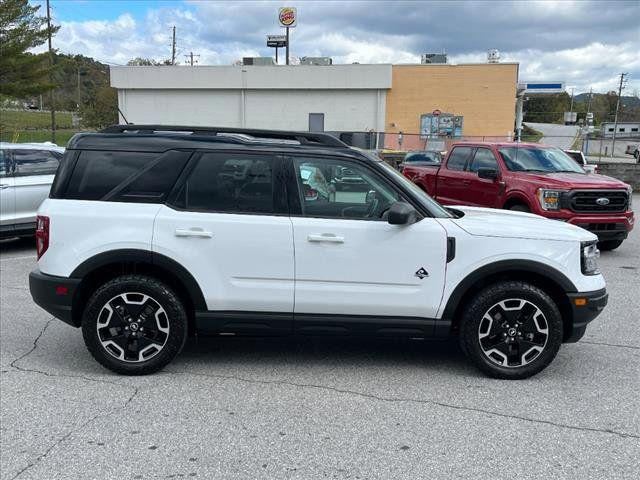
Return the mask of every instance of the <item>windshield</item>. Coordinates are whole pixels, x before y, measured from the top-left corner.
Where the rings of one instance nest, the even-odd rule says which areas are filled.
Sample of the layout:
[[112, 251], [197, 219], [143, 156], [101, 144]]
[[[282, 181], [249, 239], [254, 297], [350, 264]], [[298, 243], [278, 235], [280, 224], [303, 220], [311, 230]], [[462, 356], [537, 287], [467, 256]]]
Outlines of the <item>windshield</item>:
[[558, 148], [552, 147], [503, 147], [498, 149], [503, 158], [508, 169], [512, 171], [537, 172], [567, 172], [585, 174], [584, 170], [571, 158]]
[[396, 170], [383, 161], [378, 163], [386, 172], [393, 176], [396, 181], [400, 183], [408, 189], [427, 207], [434, 217], [439, 218], [453, 218], [453, 215], [446, 210], [415, 184], [410, 181]]

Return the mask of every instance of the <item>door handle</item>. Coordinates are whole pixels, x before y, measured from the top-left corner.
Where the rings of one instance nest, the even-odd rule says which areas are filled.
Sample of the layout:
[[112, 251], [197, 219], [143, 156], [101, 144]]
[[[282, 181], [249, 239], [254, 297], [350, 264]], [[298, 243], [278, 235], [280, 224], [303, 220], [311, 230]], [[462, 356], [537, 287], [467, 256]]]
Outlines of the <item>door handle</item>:
[[208, 238], [212, 238], [213, 235], [212, 232], [203, 230], [199, 228], [181, 229], [180, 228], [175, 230], [175, 236], [180, 237], [191, 237]]
[[467, 180], [465, 180], [462, 182], [464, 186], [468, 186], [471, 185], [471, 181]]
[[0, 184], [0, 189], [5, 189], [9, 187], [9, 185], [7, 184]]
[[309, 242], [316, 242], [337, 243], [344, 243], [344, 237], [340, 236], [337, 236], [333, 234], [323, 233], [325, 234], [309, 234], [307, 238]]

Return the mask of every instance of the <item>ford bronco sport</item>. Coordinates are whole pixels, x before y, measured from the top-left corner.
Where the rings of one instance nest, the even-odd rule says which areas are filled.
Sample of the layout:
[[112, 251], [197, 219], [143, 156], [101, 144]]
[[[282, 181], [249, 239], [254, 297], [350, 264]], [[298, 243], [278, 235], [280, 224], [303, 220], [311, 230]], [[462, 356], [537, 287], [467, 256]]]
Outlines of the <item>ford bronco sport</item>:
[[30, 289], [36, 304], [70, 325], [81, 328], [89, 352], [104, 366], [118, 373], [137, 375], [157, 372], [180, 352], [190, 331], [222, 335], [339, 335], [420, 338], [457, 336], [466, 355], [487, 375], [508, 379], [526, 378], [544, 369], [554, 359], [562, 342], [577, 342], [608, 301], [604, 280], [598, 269], [597, 236], [581, 228], [526, 213], [467, 207], [445, 209], [391, 167], [368, 153], [353, 149], [327, 134], [147, 125], [123, 125], [72, 137], [49, 194], [39, 210], [36, 235], [38, 268], [30, 274]]

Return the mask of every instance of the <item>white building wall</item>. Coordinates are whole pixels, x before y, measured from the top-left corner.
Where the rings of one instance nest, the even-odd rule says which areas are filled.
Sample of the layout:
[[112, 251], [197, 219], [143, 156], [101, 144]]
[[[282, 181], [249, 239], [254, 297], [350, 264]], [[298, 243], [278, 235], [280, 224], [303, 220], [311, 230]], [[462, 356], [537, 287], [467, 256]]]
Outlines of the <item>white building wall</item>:
[[118, 89], [119, 108], [128, 122], [140, 124], [150, 124], [210, 126], [300, 130], [308, 131], [309, 113], [324, 113], [325, 131], [384, 131], [386, 96], [387, 89], [391, 87], [391, 65], [345, 65], [341, 66], [249, 67], [199, 67], [189, 68], [167, 67], [112, 67], [112, 85]]

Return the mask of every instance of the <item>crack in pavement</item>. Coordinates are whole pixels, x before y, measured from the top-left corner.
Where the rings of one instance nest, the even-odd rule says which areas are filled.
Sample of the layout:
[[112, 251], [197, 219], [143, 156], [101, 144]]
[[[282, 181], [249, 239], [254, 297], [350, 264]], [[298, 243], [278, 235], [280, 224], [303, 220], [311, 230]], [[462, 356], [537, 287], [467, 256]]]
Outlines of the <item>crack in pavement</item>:
[[608, 346], [609, 347], [624, 348], [631, 349], [640, 350], [640, 346], [630, 345], [619, 344], [615, 344], [600, 342], [596, 342], [585, 340], [581, 340], [579, 343], [587, 344], [592, 345]]
[[39, 370], [22, 367], [17, 365], [18, 362], [26, 358], [38, 348], [39, 342], [49, 326], [56, 318], [50, 318], [34, 340], [31, 349], [11, 362], [9, 366], [19, 371], [40, 374], [51, 377], [62, 377], [83, 379], [87, 381], [110, 384], [127, 388], [133, 388], [133, 392], [127, 399], [121, 407], [114, 407], [105, 412], [98, 413], [83, 423], [72, 429], [56, 441], [41, 454], [14, 475], [10, 480], [15, 480], [25, 472], [37, 464], [49, 455], [51, 451], [66, 440], [73, 434], [83, 429], [101, 417], [106, 417], [115, 413], [128, 406], [138, 394], [140, 390], [138, 387], [121, 383], [87, 377], [78, 375], [56, 374]]
[[605, 429], [590, 427], [585, 427], [526, 417], [516, 415], [512, 415], [480, 408], [451, 404], [434, 400], [425, 400], [409, 398], [398, 398], [378, 396], [373, 394], [323, 385], [310, 384], [290, 382], [281, 380], [262, 380], [250, 379], [232, 375], [210, 374], [199, 373], [183, 371], [173, 371], [165, 370], [165, 373], [176, 375], [192, 375], [227, 380], [233, 380], [253, 384], [290, 386], [300, 388], [310, 388], [331, 391], [338, 393], [358, 396], [364, 398], [385, 402], [394, 403], [411, 403], [433, 405], [451, 409], [479, 413], [505, 418], [540, 424], [544, 424], [560, 428], [598, 433], [603, 433], [615, 435], [624, 438], [629, 438], [640, 439], [640, 435], [616, 431], [611, 429]]
[[10, 480], [14, 480], [46, 458], [55, 448], [66, 440], [72, 435], [85, 428], [100, 417], [106, 417], [118, 412], [121, 408], [125, 408], [132, 402], [139, 392], [139, 388], [133, 387], [134, 391], [121, 407], [115, 407], [106, 412], [99, 413], [76, 427], [71, 429], [68, 433], [61, 437], [42, 453], [26, 466], [17, 472]]
[[56, 320], [55, 318], [51, 318], [46, 323], [43, 328], [34, 340], [32, 348], [30, 350], [9, 363], [9, 366], [14, 369], [22, 372], [33, 373], [44, 375], [50, 377], [75, 378], [92, 382], [109, 384], [127, 388], [131, 388], [133, 386], [118, 382], [93, 378], [81, 375], [76, 375], [48, 372], [41, 370], [19, 366], [18, 363], [30, 355], [37, 349], [39, 341], [52, 322]]

